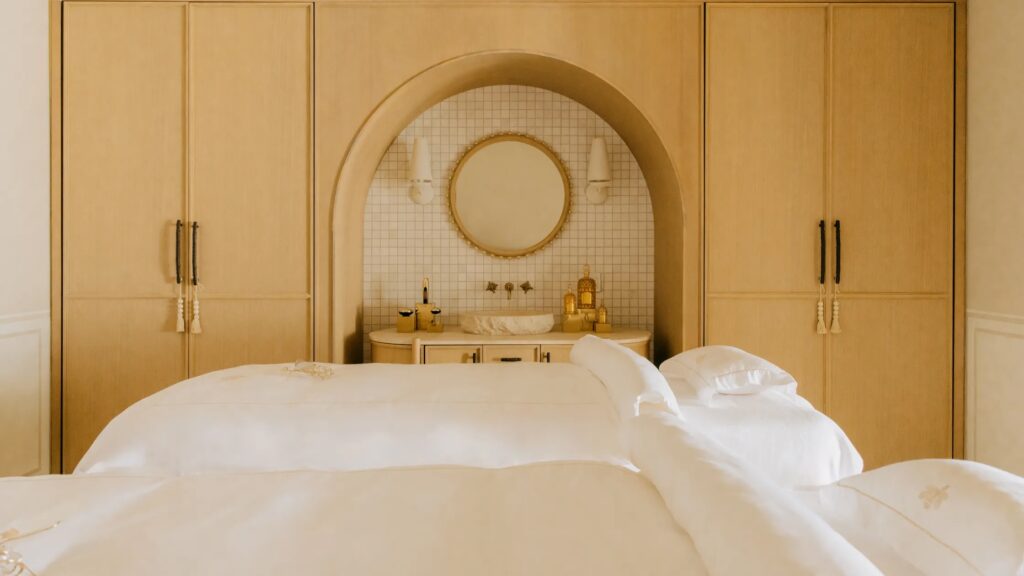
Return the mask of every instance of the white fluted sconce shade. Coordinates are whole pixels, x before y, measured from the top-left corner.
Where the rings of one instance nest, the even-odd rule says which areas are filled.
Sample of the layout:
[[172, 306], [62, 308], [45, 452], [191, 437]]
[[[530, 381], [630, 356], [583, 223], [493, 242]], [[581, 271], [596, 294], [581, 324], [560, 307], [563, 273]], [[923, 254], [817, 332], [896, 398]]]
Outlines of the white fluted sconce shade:
[[603, 138], [598, 137], [593, 140], [590, 152], [588, 166], [588, 182], [586, 190], [586, 197], [591, 204], [603, 204], [608, 198], [612, 179], [606, 144]]
[[428, 204], [434, 196], [429, 145], [426, 138], [418, 137], [413, 140], [412, 154], [409, 166], [410, 197], [416, 204]]

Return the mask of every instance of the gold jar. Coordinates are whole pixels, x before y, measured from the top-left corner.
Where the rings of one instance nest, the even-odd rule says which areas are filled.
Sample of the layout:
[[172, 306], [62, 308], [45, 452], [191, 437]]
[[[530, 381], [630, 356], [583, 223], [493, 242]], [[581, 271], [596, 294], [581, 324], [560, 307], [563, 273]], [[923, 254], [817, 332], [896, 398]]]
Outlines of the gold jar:
[[572, 315], [576, 313], [577, 309], [577, 303], [576, 296], [572, 289], [571, 284], [563, 298], [563, 310], [565, 315]]
[[577, 299], [577, 307], [581, 310], [593, 310], [595, 306], [597, 288], [596, 281], [590, 277], [590, 269], [589, 265], [584, 265], [583, 270], [583, 277], [578, 280], [577, 287], [578, 298]]

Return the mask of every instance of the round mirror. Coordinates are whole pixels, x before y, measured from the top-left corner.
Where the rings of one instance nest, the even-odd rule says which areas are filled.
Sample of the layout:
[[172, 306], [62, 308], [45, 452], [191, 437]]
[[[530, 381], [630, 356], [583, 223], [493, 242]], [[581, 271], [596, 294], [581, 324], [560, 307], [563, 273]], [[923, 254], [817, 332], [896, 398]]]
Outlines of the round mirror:
[[453, 220], [464, 237], [476, 247], [494, 256], [515, 257], [527, 255], [543, 247], [555, 237], [565, 222], [569, 213], [571, 194], [569, 179], [565, 168], [553, 151], [537, 140], [521, 135], [497, 135], [482, 140], [469, 149], [459, 161], [452, 176], [449, 188], [449, 204]]

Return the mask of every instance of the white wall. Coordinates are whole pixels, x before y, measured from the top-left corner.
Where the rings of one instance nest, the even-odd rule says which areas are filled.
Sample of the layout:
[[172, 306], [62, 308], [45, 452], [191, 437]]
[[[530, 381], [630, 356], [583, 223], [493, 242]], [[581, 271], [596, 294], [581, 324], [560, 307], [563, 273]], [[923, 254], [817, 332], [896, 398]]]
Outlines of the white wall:
[[1024, 33], [1024, 0], [970, 0], [968, 7], [968, 65], [967, 304], [968, 308], [967, 343], [967, 456], [1024, 475], [1024, 379]]
[[0, 216], [0, 393], [0, 437], [4, 440], [0, 453], [0, 475], [46, 472], [48, 467], [49, 357], [49, 171], [48, 2], [41, 0], [3, 0], [0, 4]]

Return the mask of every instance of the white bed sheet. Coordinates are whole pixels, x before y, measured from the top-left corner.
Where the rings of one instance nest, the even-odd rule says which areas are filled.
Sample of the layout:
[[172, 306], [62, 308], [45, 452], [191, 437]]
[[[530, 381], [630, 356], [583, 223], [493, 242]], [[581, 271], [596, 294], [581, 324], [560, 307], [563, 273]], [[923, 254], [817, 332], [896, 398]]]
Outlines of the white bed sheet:
[[833, 421], [802, 398], [782, 390], [768, 390], [754, 395], [714, 396], [709, 407], [693, 395], [677, 389], [676, 393], [681, 417], [695, 428], [713, 439], [753, 467], [761, 471], [782, 486], [792, 488], [828, 484], [863, 471], [863, 459], [842, 429]]
[[292, 365], [245, 366], [212, 373], [181, 382], [135, 404], [112, 421], [79, 463], [75, 473], [187, 474], [226, 471], [289, 470], [355, 470], [424, 465], [451, 465], [498, 467], [549, 461], [599, 461], [630, 467], [628, 453], [623, 447], [616, 412], [601, 381], [584, 369], [571, 364], [535, 365], [444, 365], [410, 366], [376, 364], [368, 365], [328, 365], [334, 374], [326, 377], [291, 371]]
[[0, 480], [0, 531], [11, 528], [27, 531], [60, 522], [55, 529], [9, 544], [38, 574], [126, 576], [330, 574], [451, 576], [488, 574], [621, 576], [628, 574], [694, 576], [706, 574], [703, 562], [687, 533], [675, 523], [655, 488], [635, 471], [600, 463], [547, 463], [507, 469], [425, 468], [348, 472], [276, 472], [157, 477], [68, 476]]

